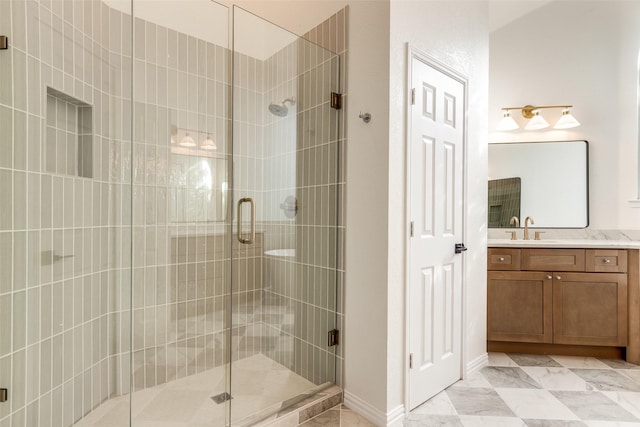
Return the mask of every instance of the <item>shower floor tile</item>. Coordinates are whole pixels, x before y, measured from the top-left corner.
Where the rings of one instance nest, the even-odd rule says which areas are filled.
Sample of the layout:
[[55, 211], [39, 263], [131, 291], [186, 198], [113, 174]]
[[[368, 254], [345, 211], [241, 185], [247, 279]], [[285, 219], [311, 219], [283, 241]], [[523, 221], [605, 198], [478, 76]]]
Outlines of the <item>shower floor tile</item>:
[[[225, 426], [225, 404], [217, 404], [210, 398], [225, 391], [225, 367], [221, 366], [208, 371], [147, 389], [134, 392], [132, 396], [132, 425], [136, 427], [143, 426], [172, 427]], [[232, 376], [232, 415], [234, 419], [242, 419], [248, 415], [263, 411], [276, 411], [280, 409], [282, 401], [307, 392], [316, 386], [312, 383], [263, 355], [256, 355], [234, 362]], [[81, 420], [75, 425], [80, 426], [122, 427], [129, 424], [129, 402], [130, 396], [126, 395], [105, 402]]]

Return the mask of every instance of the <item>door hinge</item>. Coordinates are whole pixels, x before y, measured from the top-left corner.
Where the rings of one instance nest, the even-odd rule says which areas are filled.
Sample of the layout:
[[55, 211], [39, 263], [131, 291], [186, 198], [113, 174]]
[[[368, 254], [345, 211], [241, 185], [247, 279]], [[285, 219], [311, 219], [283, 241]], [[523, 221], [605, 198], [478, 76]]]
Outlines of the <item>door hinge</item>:
[[412, 220], [410, 223], [410, 237], [413, 237], [414, 235], [414, 223]]
[[8, 399], [8, 389], [4, 388], [0, 388], [0, 402], [6, 402]]
[[412, 369], [413, 367], [413, 353], [410, 353], [409, 358], [409, 368]]
[[411, 91], [411, 105], [415, 105], [415, 88], [412, 88]]
[[0, 50], [4, 50], [8, 49], [8, 37], [5, 35], [0, 35]]
[[334, 329], [328, 332], [328, 345], [329, 347], [337, 345], [339, 345], [339, 330], [335, 329]]
[[331, 95], [331, 108], [335, 109], [339, 109], [338, 110], [342, 108], [342, 94], [336, 92], [332, 92]]

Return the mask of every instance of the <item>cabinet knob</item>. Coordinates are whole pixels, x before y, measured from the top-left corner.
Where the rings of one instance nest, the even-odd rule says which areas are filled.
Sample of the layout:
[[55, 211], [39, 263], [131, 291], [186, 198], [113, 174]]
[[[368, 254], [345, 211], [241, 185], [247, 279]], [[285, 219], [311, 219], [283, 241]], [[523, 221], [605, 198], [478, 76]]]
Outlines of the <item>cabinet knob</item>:
[[559, 275], [557, 276], [556, 277], [557, 280], [561, 280], [563, 278]]
[[604, 259], [603, 262], [605, 264], [610, 264], [611, 262], [611, 260], [609, 259]]
[[553, 277], [551, 275], [547, 275], [547, 279], [551, 280]]
[[505, 258], [504, 257], [500, 257], [499, 260], [500, 262], [504, 262], [505, 260]]

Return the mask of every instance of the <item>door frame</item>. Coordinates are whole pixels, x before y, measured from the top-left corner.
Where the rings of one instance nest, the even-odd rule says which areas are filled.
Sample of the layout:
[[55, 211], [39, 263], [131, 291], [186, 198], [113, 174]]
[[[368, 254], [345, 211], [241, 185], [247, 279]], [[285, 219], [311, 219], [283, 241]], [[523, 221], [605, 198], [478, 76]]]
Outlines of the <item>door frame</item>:
[[[405, 389], [404, 398], [405, 416], [410, 413], [409, 405], [410, 399], [410, 370], [409, 366], [411, 317], [410, 306], [411, 297], [410, 290], [411, 243], [410, 238], [411, 206], [411, 132], [412, 126], [411, 115], [412, 63], [414, 59], [418, 60], [457, 81], [463, 85], [464, 95], [463, 121], [462, 172], [462, 194], [463, 202], [462, 225], [462, 239], [466, 243], [468, 235], [466, 225], [467, 221], [468, 157], [468, 78], [448, 65], [407, 42], [406, 60], [407, 70], [405, 93], [405, 165], [405, 275], [404, 285], [405, 295], [405, 319], [404, 336], [405, 346], [404, 361], [405, 365], [404, 376], [404, 385]], [[461, 327], [460, 349], [461, 353], [461, 363], [460, 370], [461, 378], [465, 378], [467, 374], [466, 363], [467, 359], [466, 350], [467, 329], [466, 325], [467, 315], [466, 289], [467, 283], [467, 266], [464, 255], [461, 261], [462, 278], [461, 291], [461, 318], [459, 319]]]

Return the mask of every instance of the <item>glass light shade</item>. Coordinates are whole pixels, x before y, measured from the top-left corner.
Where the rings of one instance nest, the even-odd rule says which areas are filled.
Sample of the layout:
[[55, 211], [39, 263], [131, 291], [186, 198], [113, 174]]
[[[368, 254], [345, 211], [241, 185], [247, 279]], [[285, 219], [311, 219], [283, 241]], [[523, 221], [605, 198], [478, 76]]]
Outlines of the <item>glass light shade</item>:
[[180, 140], [179, 145], [185, 147], [195, 147], [196, 145], [195, 141], [194, 140], [189, 134], [190, 133], [186, 133], [184, 137]]
[[201, 143], [200, 148], [204, 150], [216, 150], [217, 148], [217, 144], [211, 139], [209, 135], [207, 135], [207, 138]]
[[515, 120], [511, 117], [509, 112], [507, 111], [503, 114], [503, 118], [499, 123], [497, 127], [498, 132], [499, 131], [508, 131], [515, 130], [519, 128], [519, 126]]
[[534, 117], [530, 119], [530, 120], [525, 127], [525, 130], [536, 130], [543, 129], [549, 127], [549, 123], [540, 115], [539, 111], [534, 111]]
[[567, 129], [577, 127], [581, 125], [572, 115], [568, 109], [565, 109], [562, 114], [561, 118], [558, 121], [554, 127], [556, 129]]

